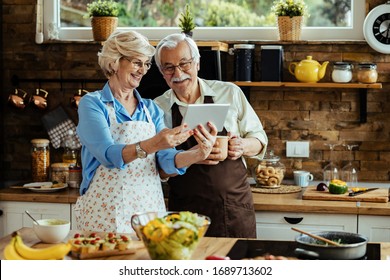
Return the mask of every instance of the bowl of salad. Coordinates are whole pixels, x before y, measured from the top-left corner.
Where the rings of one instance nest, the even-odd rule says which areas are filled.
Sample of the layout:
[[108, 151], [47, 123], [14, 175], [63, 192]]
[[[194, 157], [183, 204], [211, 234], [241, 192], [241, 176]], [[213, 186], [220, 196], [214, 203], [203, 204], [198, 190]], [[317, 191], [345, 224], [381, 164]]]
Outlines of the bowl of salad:
[[132, 215], [131, 224], [137, 235], [144, 243], [152, 260], [185, 260], [190, 259], [193, 253], [197, 247], [201, 239], [205, 234], [211, 222], [209, 217], [195, 213], [185, 211], [180, 212], [149, 212]]

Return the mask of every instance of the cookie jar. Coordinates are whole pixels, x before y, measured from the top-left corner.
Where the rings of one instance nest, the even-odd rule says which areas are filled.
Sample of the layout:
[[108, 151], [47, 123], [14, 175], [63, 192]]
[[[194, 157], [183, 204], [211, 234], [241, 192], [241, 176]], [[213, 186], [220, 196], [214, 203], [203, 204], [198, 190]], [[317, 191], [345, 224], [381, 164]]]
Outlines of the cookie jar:
[[253, 172], [253, 176], [256, 182], [257, 187], [268, 188], [278, 188], [281, 186], [284, 175], [286, 170], [284, 164], [280, 162], [280, 157], [275, 155], [272, 150], [267, 154], [266, 154], [262, 160], [259, 160], [257, 165], [255, 165]]

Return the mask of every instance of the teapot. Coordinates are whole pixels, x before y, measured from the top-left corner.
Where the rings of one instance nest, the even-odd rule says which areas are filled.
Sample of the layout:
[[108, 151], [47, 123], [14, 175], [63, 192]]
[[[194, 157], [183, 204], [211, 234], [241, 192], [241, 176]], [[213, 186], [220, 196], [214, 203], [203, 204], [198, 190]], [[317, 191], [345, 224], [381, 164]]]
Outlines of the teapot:
[[307, 56], [305, 60], [300, 61], [299, 63], [295, 62], [291, 62], [289, 66], [289, 72], [296, 77], [297, 80], [301, 82], [312, 83], [318, 82], [318, 81], [324, 77], [327, 65], [328, 65], [329, 61], [325, 61], [322, 65], [318, 62], [316, 60], [312, 60], [312, 56]]

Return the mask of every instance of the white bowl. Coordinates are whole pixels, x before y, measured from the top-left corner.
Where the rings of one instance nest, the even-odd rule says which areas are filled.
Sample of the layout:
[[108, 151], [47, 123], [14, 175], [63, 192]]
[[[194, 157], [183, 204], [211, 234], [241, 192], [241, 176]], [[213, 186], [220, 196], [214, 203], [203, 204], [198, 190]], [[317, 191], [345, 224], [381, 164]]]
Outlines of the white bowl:
[[33, 223], [33, 229], [35, 233], [42, 242], [47, 243], [58, 243], [62, 241], [66, 238], [70, 231], [70, 222], [66, 220], [56, 219], [40, 219], [42, 220], [37, 220], [39, 224]]

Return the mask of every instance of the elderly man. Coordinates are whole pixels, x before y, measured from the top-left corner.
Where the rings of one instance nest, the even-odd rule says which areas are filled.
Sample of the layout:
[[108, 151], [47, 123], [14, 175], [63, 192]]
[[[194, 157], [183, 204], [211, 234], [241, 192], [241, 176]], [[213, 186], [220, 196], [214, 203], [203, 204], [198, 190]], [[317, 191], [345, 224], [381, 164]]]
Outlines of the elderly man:
[[[223, 128], [219, 135], [229, 135], [228, 158], [223, 161], [218, 161], [221, 150], [216, 142], [211, 153], [207, 159], [192, 165], [188, 168], [186, 174], [172, 177], [167, 181], [170, 187], [168, 209], [172, 211], [179, 211], [186, 210], [209, 216], [212, 221], [206, 236], [256, 238], [256, 229], [255, 214], [250, 186], [247, 181], [247, 173], [244, 156], [254, 156], [263, 157], [268, 141], [266, 134], [259, 119], [240, 88], [231, 83], [198, 78], [198, 71], [200, 67], [200, 54], [196, 44], [191, 38], [183, 34], [172, 34], [161, 40], [156, 48], [155, 61], [170, 89], [154, 100], [164, 111], [165, 124], [169, 127], [174, 127], [181, 124], [183, 114], [188, 104], [203, 103], [226, 103], [230, 104], [229, 112]], [[190, 149], [197, 144], [190, 138], [176, 148], [186, 150]]]

